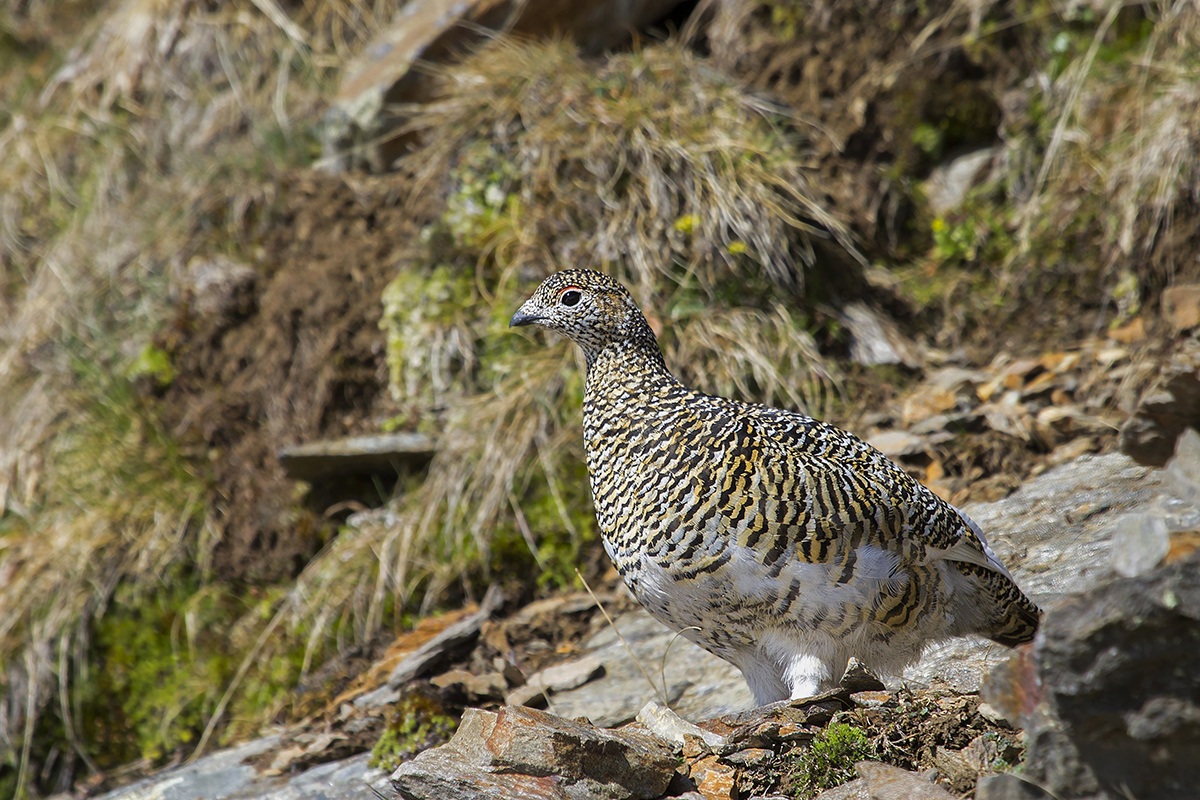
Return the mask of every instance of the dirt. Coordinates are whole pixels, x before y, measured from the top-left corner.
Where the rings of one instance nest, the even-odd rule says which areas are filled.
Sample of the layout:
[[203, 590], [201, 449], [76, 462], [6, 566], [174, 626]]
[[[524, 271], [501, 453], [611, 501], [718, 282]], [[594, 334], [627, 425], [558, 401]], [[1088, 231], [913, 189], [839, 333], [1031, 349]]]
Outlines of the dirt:
[[[179, 373], [161, 400], [165, 418], [182, 439], [210, 462], [214, 489], [211, 505], [223, 512], [224, 536], [214, 559], [218, 575], [227, 580], [272, 581], [295, 575], [321, 546], [330, 529], [319, 508], [297, 508], [297, 485], [284, 476], [275, 454], [282, 447], [311, 439], [377, 429], [380, 414], [386, 414], [386, 375], [383, 335], [379, 329], [380, 293], [394, 273], [396, 253], [418, 230], [412, 212], [399, 203], [396, 177], [335, 177], [315, 171], [283, 176], [270, 190], [276, 202], [244, 222], [239, 237], [253, 255], [250, 299], [220, 313], [199, 314], [195, 294], [181, 301], [176, 322], [162, 338]], [[229, 199], [215, 192], [203, 213], [218, 218]]]
[[[809, 134], [822, 185], [836, 207], [876, 252], [895, 253], [901, 241], [912, 238], [906, 227], [912, 215], [910, 188], [887, 176], [927, 173], [944, 153], [994, 143], [1001, 116], [1000, 93], [1028, 66], [1011, 59], [1022, 50], [993, 36], [986, 45], [967, 46], [971, 20], [966, 9], [943, 14], [921, 4], [873, 0], [867, 3], [765, 4], [723, 4], [708, 34], [715, 62], [778, 98], [795, 110], [799, 128]], [[916, 130], [924, 124], [928, 142]]]

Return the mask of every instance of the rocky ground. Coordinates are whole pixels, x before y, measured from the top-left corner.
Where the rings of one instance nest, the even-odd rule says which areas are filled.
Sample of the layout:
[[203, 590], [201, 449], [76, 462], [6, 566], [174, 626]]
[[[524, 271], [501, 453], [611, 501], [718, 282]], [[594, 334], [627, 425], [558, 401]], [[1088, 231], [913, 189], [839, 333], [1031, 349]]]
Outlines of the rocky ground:
[[[409, 798], [694, 798], [734, 800], [756, 797], [887, 798], [1020, 798], [1185, 797], [1190, 789], [1200, 735], [1195, 722], [1194, 663], [1200, 619], [1200, 435], [1188, 430], [1168, 463], [1148, 467], [1113, 449], [1115, 425], [1062, 398], [1077, 395], [1091, 364], [1110, 370], [1129, 365], [1127, 350], [1112, 342], [979, 370], [945, 367], [911, 392], [894, 414], [879, 414], [874, 441], [886, 447], [906, 437], [892, 454], [928, 477], [947, 427], [1014, 426], [1049, 445], [1014, 493], [999, 500], [966, 505], [1019, 581], [1049, 613], [1038, 642], [1015, 653], [987, 641], [959, 640], [931, 649], [917, 665], [883, 682], [852, 668], [839, 691], [808, 701], [754, 709], [738, 672], [649, 618], [611, 576], [590, 591], [559, 594], [516, 608], [496, 588], [479, 604], [424, 621], [356, 675], [328, 705], [268, 736], [103, 796], [106, 800], [216, 798], [400, 797]], [[1200, 369], [1159, 368], [1162, 384], [1123, 426], [1128, 451], [1152, 463], [1193, 405]], [[1196, 352], [1189, 342], [1172, 356], [1177, 366]]]

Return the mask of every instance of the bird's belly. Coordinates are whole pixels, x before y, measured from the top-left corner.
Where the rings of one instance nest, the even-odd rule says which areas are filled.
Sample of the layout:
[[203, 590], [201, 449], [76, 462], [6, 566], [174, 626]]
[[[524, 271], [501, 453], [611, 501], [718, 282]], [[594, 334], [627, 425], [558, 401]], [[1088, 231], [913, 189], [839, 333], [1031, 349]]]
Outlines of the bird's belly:
[[895, 630], [879, 618], [891, 608], [880, 600], [888, 597], [885, 585], [894, 565], [894, 555], [871, 547], [859, 548], [858, 569], [847, 578], [842, 563], [808, 563], [792, 556], [780, 567], [773, 568], [763, 563], [755, 551], [736, 545], [726, 545], [725, 556], [713, 569], [696, 571], [693, 564], [642, 555], [628, 559], [623, 574], [634, 596], [654, 617], [720, 656], [755, 647], [767, 634], [781, 634], [802, 639], [834, 637], [890, 639], [916, 620], [909, 619]]

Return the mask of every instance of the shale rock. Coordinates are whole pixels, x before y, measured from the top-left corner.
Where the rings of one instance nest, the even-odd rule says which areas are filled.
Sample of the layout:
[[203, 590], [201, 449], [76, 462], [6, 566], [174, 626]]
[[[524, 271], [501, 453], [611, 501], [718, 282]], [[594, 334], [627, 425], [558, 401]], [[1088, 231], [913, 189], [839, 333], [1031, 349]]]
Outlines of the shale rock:
[[497, 712], [468, 709], [456, 734], [446, 745], [427, 751], [393, 772], [392, 784], [401, 797], [412, 800], [420, 798], [470, 800], [501, 797], [517, 800], [579, 800], [597, 798], [616, 800], [647, 800], [663, 795], [679, 763], [669, 744], [647, 734], [627, 730], [609, 731], [526, 707], [506, 707]]

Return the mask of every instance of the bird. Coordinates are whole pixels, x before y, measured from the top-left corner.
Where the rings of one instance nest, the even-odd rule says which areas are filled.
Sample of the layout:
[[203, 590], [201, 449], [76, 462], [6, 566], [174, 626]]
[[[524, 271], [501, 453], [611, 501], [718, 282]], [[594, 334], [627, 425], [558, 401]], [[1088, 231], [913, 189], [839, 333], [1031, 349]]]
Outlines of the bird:
[[511, 317], [509, 328], [534, 325], [567, 336], [582, 350], [586, 366], [582, 414], [585, 457], [596, 518], [604, 549], [636, 600], [658, 620], [741, 670], [757, 705], [813, 697], [837, 687], [852, 656], [877, 675], [897, 675], [932, 643], [975, 633], [1010, 647], [1033, 640], [1041, 615], [988, 544], [979, 526], [856, 435], [799, 412], [705, 394], [686, 387], [669, 371], [653, 330], [627, 288], [603, 272], [570, 268], [549, 275]]

